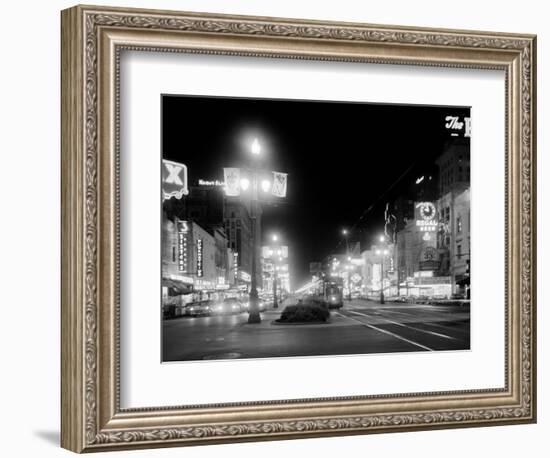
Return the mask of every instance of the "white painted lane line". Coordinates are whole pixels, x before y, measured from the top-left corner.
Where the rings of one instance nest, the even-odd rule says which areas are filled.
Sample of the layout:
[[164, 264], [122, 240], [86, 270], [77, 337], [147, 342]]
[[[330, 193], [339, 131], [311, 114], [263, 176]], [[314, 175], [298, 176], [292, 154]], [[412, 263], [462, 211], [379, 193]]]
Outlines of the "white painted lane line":
[[[402, 315], [409, 317], [417, 317], [412, 313], [408, 313], [393, 311], [387, 310], [384, 312]], [[448, 327], [439, 324], [428, 322], [422, 324], [424, 324], [424, 325], [443, 329], [448, 330]], [[469, 332], [461, 329], [453, 329], [454, 332], [457, 332], [463, 334], [469, 334]], [[434, 317], [437, 318], [439, 317]]]
[[[413, 341], [391, 332], [377, 327], [373, 325], [366, 323], [349, 316], [343, 315], [339, 312], [335, 312], [339, 315], [347, 318], [351, 320], [355, 321], [364, 326], [373, 329], [377, 331], [391, 336], [398, 339], [406, 342], [413, 345], [429, 351], [434, 351], [433, 349]], [[350, 313], [354, 313], [351, 310]]]
[[[378, 318], [388, 322], [392, 324], [411, 329], [420, 332], [452, 340], [457, 340], [459, 339], [443, 334], [432, 331], [426, 330], [394, 321], [389, 319], [385, 317], [376, 317]], [[359, 312], [350, 312], [353, 313], [367, 317], [371, 317], [367, 314], [364, 314]]]

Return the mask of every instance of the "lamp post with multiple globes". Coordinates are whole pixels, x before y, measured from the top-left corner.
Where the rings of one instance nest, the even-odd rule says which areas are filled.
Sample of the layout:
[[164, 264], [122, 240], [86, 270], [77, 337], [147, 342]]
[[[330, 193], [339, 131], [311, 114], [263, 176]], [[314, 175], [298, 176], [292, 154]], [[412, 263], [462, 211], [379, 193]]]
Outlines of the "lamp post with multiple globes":
[[260, 217], [259, 212], [259, 196], [260, 192], [269, 193], [272, 188], [272, 183], [269, 179], [265, 178], [266, 171], [259, 169], [259, 161], [261, 150], [261, 145], [257, 138], [254, 138], [250, 150], [252, 158], [249, 176], [241, 179], [240, 184], [242, 191], [250, 191], [250, 215], [252, 222], [251, 234], [252, 246], [251, 275], [251, 282], [249, 296], [248, 323], [261, 323], [258, 291], [257, 288], [257, 257], [258, 253], [257, 246], [257, 242], [260, 235], [259, 224]]
[[386, 256], [388, 256], [389, 252], [388, 248], [386, 244], [386, 237], [382, 234], [379, 239], [380, 243], [375, 252], [376, 256], [380, 256], [381, 261], [380, 284], [380, 304], [385, 304], [384, 295], [384, 261]]

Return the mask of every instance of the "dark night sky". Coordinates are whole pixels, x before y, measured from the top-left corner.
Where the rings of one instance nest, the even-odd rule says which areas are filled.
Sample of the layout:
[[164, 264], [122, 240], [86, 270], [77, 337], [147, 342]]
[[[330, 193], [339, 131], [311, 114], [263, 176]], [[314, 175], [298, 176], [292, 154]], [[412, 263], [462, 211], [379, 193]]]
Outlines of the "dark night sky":
[[[279, 199], [280, 205], [264, 205], [262, 224], [263, 237], [276, 231], [289, 249], [292, 287], [296, 288], [309, 279], [309, 262], [320, 261], [329, 254], [343, 251], [341, 229], [355, 227], [353, 237], [368, 245], [383, 228], [383, 212], [385, 203], [416, 179], [423, 166], [430, 163], [441, 153], [444, 142], [451, 137], [444, 126], [447, 115], [469, 116], [469, 108], [379, 104], [175, 96], [162, 96], [162, 146], [164, 158], [186, 163], [191, 184], [200, 178], [223, 180], [223, 167], [246, 166], [250, 156], [250, 141], [256, 136], [262, 145], [263, 165], [266, 169], [289, 173], [287, 199]], [[372, 204], [376, 204], [359, 223], [359, 218]], [[408, 170], [391, 191], [385, 192]]]

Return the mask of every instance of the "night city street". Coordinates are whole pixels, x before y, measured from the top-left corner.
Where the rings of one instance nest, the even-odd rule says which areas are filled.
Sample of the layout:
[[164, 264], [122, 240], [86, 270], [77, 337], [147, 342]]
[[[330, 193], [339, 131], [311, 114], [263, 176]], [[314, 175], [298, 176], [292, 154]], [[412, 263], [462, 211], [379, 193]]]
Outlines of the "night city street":
[[162, 362], [430, 351], [468, 350], [470, 346], [470, 142], [471, 126], [470, 107], [377, 104], [311, 100], [289, 100], [173, 95], [162, 96], [162, 192], [161, 239]]
[[[226, 316], [186, 317], [163, 321], [163, 335], [166, 351], [164, 361], [250, 358], [325, 355], [335, 355], [445, 350], [468, 350], [470, 346], [470, 321], [469, 306], [434, 305], [387, 303], [383, 305], [375, 302], [360, 299], [345, 303], [343, 309], [331, 311], [330, 322], [325, 324], [277, 325], [271, 322], [280, 315], [280, 311], [270, 310], [262, 313], [262, 325], [248, 325], [246, 313]], [[296, 298], [289, 298], [286, 302], [290, 302]]]

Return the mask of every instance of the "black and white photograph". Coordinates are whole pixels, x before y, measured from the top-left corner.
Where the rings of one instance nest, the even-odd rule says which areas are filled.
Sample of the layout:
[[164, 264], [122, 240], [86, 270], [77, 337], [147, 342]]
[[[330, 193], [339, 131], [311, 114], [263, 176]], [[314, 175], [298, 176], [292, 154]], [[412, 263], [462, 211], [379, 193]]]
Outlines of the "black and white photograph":
[[325, 101], [162, 95], [162, 362], [432, 351], [470, 350], [470, 111], [469, 107], [404, 105]]

